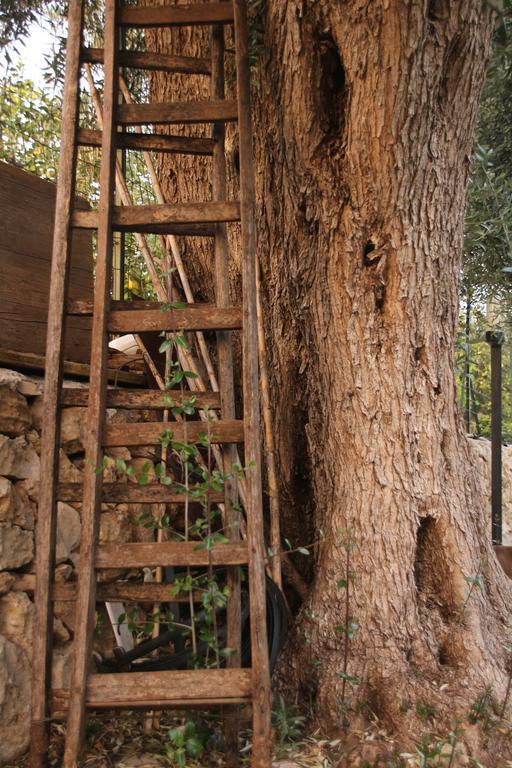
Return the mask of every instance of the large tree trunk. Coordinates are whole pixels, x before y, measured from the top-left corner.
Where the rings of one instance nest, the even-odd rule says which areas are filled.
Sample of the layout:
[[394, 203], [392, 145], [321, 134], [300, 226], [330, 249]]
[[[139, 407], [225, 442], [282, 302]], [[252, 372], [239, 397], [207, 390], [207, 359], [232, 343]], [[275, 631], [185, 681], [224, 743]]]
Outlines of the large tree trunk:
[[[284, 533], [295, 548], [319, 540], [312, 557], [295, 556], [312, 582], [310, 598], [300, 611], [281, 671], [290, 686], [313, 701], [322, 722], [337, 727], [371, 713], [405, 737], [418, 737], [430, 727], [421, 719], [439, 712], [439, 727], [455, 727], [455, 718], [466, 719], [472, 702], [488, 687], [502, 698], [507, 680], [504, 640], [512, 592], [495, 559], [490, 543], [490, 526], [478, 481], [469, 457], [455, 395], [454, 352], [465, 197], [474, 124], [493, 28], [492, 12], [484, 0], [359, 0], [331, 1], [269, 0], [255, 92], [254, 120], [259, 200], [259, 251], [264, 273], [266, 324], [280, 469]], [[346, 615], [358, 628], [346, 642]]]

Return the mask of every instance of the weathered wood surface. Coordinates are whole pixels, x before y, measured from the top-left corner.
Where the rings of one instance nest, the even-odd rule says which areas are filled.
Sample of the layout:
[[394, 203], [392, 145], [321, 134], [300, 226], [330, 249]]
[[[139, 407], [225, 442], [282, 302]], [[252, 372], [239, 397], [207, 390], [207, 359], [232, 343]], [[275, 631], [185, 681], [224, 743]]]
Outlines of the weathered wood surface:
[[[131, 226], [130, 231], [138, 233], [169, 234], [178, 236], [203, 237], [212, 237], [215, 233], [215, 226], [209, 223], [196, 223], [192, 222], [188, 223], [169, 221], [163, 223], [140, 224], [137, 226]], [[77, 211], [73, 218], [73, 228], [87, 230], [98, 229], [99, 219], [97, 211]], [[123, 224], [116, 224], [112, 227], [114, 231], [126, 231], [127, 227]]]
[[232, 122], [237, 121], [237, 111], [235, 101], [213, 101], [170, 103], [129, 104], [121, 105], [118, 110], [118, 122], [122, 125], [170, 124], [206, 123], [215, 121]]
[[[113, 241], [111, 221], [115, 182], [116, 140], [115, 112], [118, 100], [118, 82], [117, 49], [118, 33], [117, 20], [118, 4], [113, 0], [105, 3], [104, 92], [103, 127], [101, 157], [99, 214], [94, 298], [95, 306], [92, 328], [92, 351], [90, 385], [86, 427], [85, 454], [88, 467], [100, 467], [102, 460], [102, 439], [106, 400], [108, 355], [107, 330], [111, 282]], [[76, 606], [76, 625], [74, 637], [74, 660], [72, 678], [72, 694], [68, 716], [63, 764], [63, 768], [75, 768], [83, 743], [87, 679], [92, 649], [92, 633], [95, 604], [95, 581], [94, 563], [101, 499], [101, 476], [90, 471], [84, 473], [84, 492], [81, 516], [80, 568]]]
[[185, 309], [172, 310], [165, 312], [158, 310], [146, 310], [112, 311], [108, 328], [110, 333], [134, 333], [151, 331], [202, 330], [236, 330], [242, 327], [242, 314], [240, 309], [235, 307], [225, 308], [220, 308], [210, 305], [201, 305], [197, 304]]
[[[123, 133], [118, 134], [117, 141], [120, 148], [150, 152], [164, 152], [178, 154], [187, 154], [203, 156], [212, 155], [215, 143], [210, 139], [200, 137], [172, 136], [160, 134]], [[101, 131], [92, 129], [81, 129], [78, 133], [78, 143], [84, 146], [101, 147]]]
[[[210, 60], [206, 58], [170, 55], [146, 51], [119, 51], [119, 64], [125, 67], [180, 73], [208, 75], [210, 71]], [[83, 48], [81, 56], [83, 62], [102, 64], [105, 55], [102, 48]]]
[[[49, 295], [53, 226], [55, 209], [56, 185], [5, 163], [0, 163], [0, 270], [2, 277], [0, 284], [0, 346], [13, 351], [44, 355], [46, 338]], [[93, 284], [92, 243], [90, 233], [76, 232], [72, 241], [69, 286], [69, 296], [92, 296]], [[67, 323], [65, 344], [66, 360], [88, 363], [90, 352], [90, 321], [79, 319]], [[87, 208], [85, 201], [76, 200], [77, 207]]]
[[[101, 497], [103, 503], [119, 503], [132, 504], [149, 503], [184, 504], [186, 497], [184, 493], [179, 494], [171, 487], [156, 483], [140, 484], [132, 482], [122, 483], [103, 483]], [[82, 483], [61, 483], [58, 487], [58, 500], [70, 503], [76, 502], [82, 503], [83, 487]], [[209, 494], [213, 502], [220, 503], [224, 501], [224, 495], [220, 493]], [[193, 503], [189, 498], [189, 503]]]
[[[169, 390], [165, 392], [158, 390], [148, 390], [108, 389], [107, 394], [107, 408], [136, 409], [155, 409], [162, 410], [169, 405], [163, 399], [170, 398], [175, 405], [188, 401], [191, 397], [195, 398], [194, 408], [198, 409], [220, 409], [220, 397], [218, 392], [186, 392], [182, 394], [180, 390]], [[61, 406], [87, 407], [88, 389], [64, 388], [61, 393]]]
[[[190, 597], [181, 595], [172, 596], [173, 583], [167, 583], [124, 581], [119, 582], [107, 583], [102, 582], [97, 585], [96, 592], [96, 599], [98, 603], [108, 601], [145, 602], [159, 601], [164, 602], [188, 602]], [[75, 602], [77, 593], [77, 582], [55, 582], [52, 591], [52, 600], [62, 602]], [[33, 593], [35, 588], [35, 574], [23, 574], [17, 577], [12, 587], [12, 591]], [[194, 593], [194, 600], [200, 602], [203, 593]]]
[[[27, 353], [16, 352], [1, 348], [0, 351], [0, 364], [13, 367], [17, 369], [36, 371], [44, 371], [46, 366], [46, 359], [44, 356]], [[108, 368], [108, 379], [114, 383], [130, 384], [133, 386], [143, 386], [145, 382], [145, 376], [139, 373], [130, 371], [120, 371], [113, 368]], [[90, 374], [90, 367], [88, 364], [65, 361], [63, 367], [63, 373], [67, 376], [88, 378]]]
[[[51, 241], [51, 273], [46, 271], [46, 287], [48, 291], [45, 307], [48, 311], [45, 353], [46, 361], [41, 449], [41, 475], [36, 534], [36, 584], [31, 692], [30, 759], [31, 768], [42, 768], [46, 763], [49, 735], [50, 694], [53, 629], [52, 590], [57, 528], [56, 497], [60, 436], [59, 398], [62, 382], [65, 351], [64, 320], [64, 303], [69, 286], [72, 244], [70, 222], [73, 205], [76, 162], [75, 139], [79, 108], [79, 56], [83, 10], [83, 0], [72, 0], [69, 7], [68, 40], [63, 98], [61, 145], [61, 162], [59, 167], [58, 184], [50, 209], [55, 211], [53, 238], [46, 240], [45, 252], [49, 257]], [[18, 199], [23, 205], [23, 214], [6, 243], [21, 243], [27, 232], [34, 233], [33, 221], [28, 216], [27, 201], [22, 194]], [[33, 290], [24, 291], [18, 282], [15, 287], [25, 302]], [[12, 180], [27, 178], [2, 167]], [[14, 222], [3, 211], [2, 221]], [[51, 227], [53, 217], [45, 224]], [[2, 286], [7, 282], [3, 273]]]
[[[133, 232], [152, 231], [154, 226], [162, 227], [168, 225], [207, 224], [238, 221], [240, 217], [240, 208], [238, 202], [202, 202], [200, 203], [187, 203], [172, 205], [157, 205], [115, 206], [112, 212], [112, 225], [118, 231], [126, 231]], [[80, 228], [90, 228], [92, 222], [96, 221], [98, 215], [97, 211], [77, 211], [73, 217], [73, 226]]]
[[252, 739], [252, 768], [268, 768], [271, 763], [271, 698], [266, 619], [264, 532], [262, 506], [262, 479], [261, 464], [258, 342], [256, 291], [255, 189], [253, 158], [247, 11], [245, 0], [233, 0], [235, 20], [235, 55], [237, 75], [237, 101], [239, 114], [240, 194], [242, 221], [242, 277], [244, 330], [243, 335], [243, 378], [245, 445], [245, 461], [253, 463], [253, 469], [247, 473], [247, 496], [246, 503], [247, 535], [251, 550], [249, 566], [249, 584], [251, 616], [252, 695], [253, 734]]
[[231, 3], [221, 2], [219, 3], [201, 3], [179, 6], [161, 6], [125, 7], [121, 9], [119, 21], [121, 25], [134, 27], [145, 28], [164, 26], [178, 26], [220, 24], [229, 24], [233, 22], [233, 9]]
[[132, 543], [120, 544], [116, 543], [99, 545], [96, 552], [95, 565], [97, 569], [139, 568], [154, 566], [207, 566], [210, 562], [214, 566], [231, 566], [248, 564], [248, 548], [246, 542], [241, 542], [225, 544], [217, 543], [209, 552], [205, 548], [197, 549], [201, 542], [193, 541], [188, 542]]
[[[161, 422], [149, 423], [118, 424], [105, 427], [103, 442], [104, 447], [121, 447], [158, 445], [160, 436], [164, 429], [169, 429], [175, 441], [182, 442], [186, 439], [189, 443], [196, 443], [201, 439], [201, 435], [207, 435], [208, 425], [201, 421], [188, 421], [179, 423], [173, 422], [165, 423]], [[211, 424], [211, 440], [213, 444], [224, 443], [241, 443], [244, 439], [244, 433], [243, 420], [227, 420], [225, 421], [216, 421]]]

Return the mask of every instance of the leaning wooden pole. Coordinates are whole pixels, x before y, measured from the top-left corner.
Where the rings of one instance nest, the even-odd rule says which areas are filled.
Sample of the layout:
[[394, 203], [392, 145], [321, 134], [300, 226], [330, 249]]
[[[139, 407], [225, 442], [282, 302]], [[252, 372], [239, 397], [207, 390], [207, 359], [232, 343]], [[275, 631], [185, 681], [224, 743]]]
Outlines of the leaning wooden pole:
[[83, 0], [71, 0], [69, 7], [65, 81], [63, 94], [61, 148], [56, 198], [45, 366], [44, 399], [41, 450], [41, 476], [36, 538], [36, 571], [34, 636], [32, 666], [31, 768], [41, 768], [46, 762], [49, 730], [53, 615], [52, 597], [54, 562], [56, 539], [56, 496], [60, 434], [60, 419], [59, 398], [62, 385], [64, 352], [64, 311], [69, 273], [71, 245], [71, 220], [74, 198], [76, 167], [76, 146], [75, 142], [79, 110], [79, 87], [80, 57], [83, 17]]
[[245, 461], [249, 468], [246, 475], [246, 511], [248, 538], [250, 548], [249, 567], [249, 595], [251, 610], [251, 640], [253, 705], [252, 768], [271, 768], [271, 699], [266, 620], [265, 569], [262, 498], [258, 348], [258, 330], [256, 292], [256, 253], [254, 168], [253, 164], [247, 12], [245, 0], [234, 0], [235, 40], [235, 54], [237, 69], [237, 94], [239, 129], [240, 169], [240, 197], [242, 228], [243, 333], [243, 370], [245, 449]]

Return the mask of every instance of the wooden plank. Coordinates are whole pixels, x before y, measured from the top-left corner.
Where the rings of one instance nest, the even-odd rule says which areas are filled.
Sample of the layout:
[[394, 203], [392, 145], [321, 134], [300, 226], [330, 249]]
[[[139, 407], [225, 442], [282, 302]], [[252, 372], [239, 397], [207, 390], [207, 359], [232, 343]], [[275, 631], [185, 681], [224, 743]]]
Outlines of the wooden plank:
[[[126, 483], [103, 483], [101, 498], [103, 503], [140, 504], [142, 503], [185, 504], [185, 493], [178, 494], [172, 487], [157, 483], [150, 483], [143, 485], [133, 482]], [[61, 483], [58, 487], [58, 500], [70, 503], [76, 502], [81, 503], [83, 495], [83, 483]], [[214, 493], [210, 496], [215, 503], [220, 503], [224, 501], [224, 495], [220, 493]]]
[[117, 543], [99, 545], [97, 548], [95, 565], [97, 569], [140, 568], [152, 566], [207, 566], [210, 562], [214, 566], [233, 566], [247, 564], [248, 558], [247, 544], [243, 542], [224, 544], [216, 544], [209, 552], [205, 549], [197, 549], [201, 542], [193, 541], [188, 542], [130, 543], [121, 544]]
[[[226, 607], [227, 629], [226, 643], [234, 652], [225, 660], [228, 668], [239, 667], [241, 663], [241, 581], [239, 569], [229, 569], [226, 576], [230, 597]], [[217, 349], [221, 402], [221, 419], [236, 419], [234, 381], [234, 367], [232, 334], [217, 331]], [[216, 305], [224, 307], [230, 306], [229, 275], [229, 244], [226, 225], [218, 224], [214, 242], [215, 272], [215, 289]], [[218, 122], [213, 125], [212, 136], [215, 142], [212, 166], [212, 200], [225, 200], [227, 196], [227, 181], [225, 143], [225, 124]], [[225, 99], [224, 65], [225, 51], [223, 26], [215, 25], [211, 32], [211, 55], [212, 59], [211, 98]], [[225, 485], [226, 502], [224, 509], [223, 522], [228, 537], [232, 542], [240, 541], [240, 509], [236, 481], [227, 481]], [[226, 713], [224, 727], [224, 737], [226, 768], [238, 768], [240, 751], [239, 737], [240, 725], [239, 711], [234, 710]], [[223, 450], [224, 472], [230, 474], [237, 459], [236, 446], [228, 446]]]
[[[128, 230], [134, 232], [161, 234], [172, 234], [178, 236], [191, 236], [210, 237], [215, 235], [215, 227], [211, 224], [174, 222], [156, 223], [145, 225], [133, 226]], [[97, 211], [75, 211], [72, 223], [73, 227], [80, 229], [97, 229], [99, 220]], [[127, 227], [116, 223], [113, 227], [114, 231], [126, 231]]]
[[[90, 392], [88, 405], [85, 443], [86, 465], [90, 468], [101, 466], [103, 456], [101, 443], [106, 405], [108, 344], [107, 328], [111, 281], [113, 240], [111, 221], [115, 182], [116, 138], [115, 112], [118, 100], [118, 75], [117, 56], [118, 28], [117, 23], [118, 3], [114, 0], [108, 0], [105, 4], [104, 55], [104, 98], [100, 180], [100, 194], [95, 287], [95, 308], [92, 327]], [[74, 639], [74, 659], [71, 688], [73, 692], [69, 707], [63, 763], [63, 768], [75, 768], [79, 760], [84, 731], [87, 677], [91, 658], [95, 603], [95, 573], [93, 568], [100, 513], [102, 476], [87, 470], [84, 474], [84, 493], [81, 516], [80, 564]]]
[[[28, 353], [21, 353], [4, 349], [0, 349], [0, 363], [6, 365], [26, 370], [35, 370], [44, 371], [46, 367], [46, 357]], [[127, 371], [121, 371], [109, 368], [107, 373], [110, 381], [117, 383], [130, 384], [133, 386], [143, 386], [146, 380], [144, 375], [135, 372]], [[64, 361], [63, 366], [63, 371], [64, 375], [76, 377], [89, 378], [90, 374], [90, 366], [86, 364]]]
[[[202, 409], [220, 409], [220, 397], [218, 392], [191, 392], [187, 391], [182, 394], [180, 390], [169, 390], [165, 393], [160, 390], [147, 390], [107, 389], [107, 408], [137, 409], [156, 409], [161, 410], [169, 406], [164, 399], [170, 397], [175, 405], [189, 401], [191, 397], [195, 398], [194, 406], [197, 410]], [[84, 388], [64, 388], [61, 393], [61, 406], [86, 407], [88, 398], [88, 390]]]
[[[105, 427], [103, 443], [104, 447], [121, 447], [158, 445], [161, 433], [167, 428], [171, 431], [175, 441], [182, 442], [186, 439], [190, 443], [196, 443], [200, 441], [202, 435], [206, 435], [208, 427], [206, 423], [201, 421], [188, 421], [179, 423], [172, 422], [168, 424], [162, 422], [148, 423], [118, 424]], [[213, 444], [226, 443], [241, 443], [244, 439], [243, 420], [230, 420], [228, 421], [214, 421], [211, 426], [211, 439]]]
[[66, 64], [62, 109], [61, 148], [56, 199], [47, 331], [45, 385], [41, 448], [41, 476], [36, 537], [36, 584], [34, 628], [37, 641], [33, 643], [32, 658], [31, 716], [30, 734], [31, 750], [31, 768], [41, 768], [46, 763], [49, 735], [49, 697], [51, 678], [52, 639], [53, 635], [52, 576], [56, 543], [56, 486], [58, 479], [58, 465], [60, 434], [59, 395], [62, 383], [64, 348], [64, 308], [69, 272], [71, 241], [70, 225], [74, 193], [76, 163], [75, 136], [78, 119], [80, 52], [82, 29], [83, 0], [71, 0], [69, 7]]
[[[57, 185], [2, 161], [0, 168], [0, 273], [2, 277], [0, 284], [0, 347], [6, 347], [14, 351], [45, 355], [53, 232]], [[68, 296], [92, 296], [93, 280], [92, 240], [89, 232], [75, 231], [71, 239], [68, 272]], [[65, 343], [65, 358], [87, 364], [90, 352], [90, 322], [85, 320], [75, 320], [66, 324]], [[86, 202], [75, 197], [74, 206], [89, 208]]]
[[[113, 601], [142, 602], [189, 602], [188, 595], [172, 596], [171, 592], [173, 588], [173, 583], [137, 582], [133, 581], [121, 581], [110, 583], [103, 582], [98, 584], [96, 590], [96, 602]], [[54, 582], [52, 600], [62, 602], [75, 602], [77, 593], [77, 582]], [[33, 593], [35, 588], [35, 574], [22, 574], [17, 577], [11, 589], [16, 592], [22, 592]], [[202, 593], [194, 593], [194, 600], [200, 602]]]
[[[119, 64], [124, 67], [177, 73], [206, 75], [210, 74], [211, 65], [208, 58], [169, 55], [148, 51], [121, 51], [119, 53]], [[104, 55], [102, 48], [83, 48], [81, 56], [83, 62], [103, 64]]]
[[[213, 154], [214, 143], [210, 138], [182, 136], [170, 136], [165, 134], [143, 133], [119, 133], [117, 139], [119, 148], [137, 151], [196, 155], [201, 156], [207, 156]], [[101, 146], [101, 131], [90, 129], [80, 129], [78, 133], [78, 143], [83, 146]]]
[[205, 123], [218, 121], [229, 122], [236, 122], [238, 115], [235, 101], [209, 101], [200, 102], [129, 104], [120, 105], [118, 109], [118, 121], [119, 125], [175, 124]]
[[[203, 202], [199, 203], [188, 203], [173, 205], [155, 205], [117, 206], [113, 207], [112, 218], [113, 227], [118, 231], [144, 232], [152, 232], [155, 225], [159, 227], [170, 225], [205, 224], [211, 224], [219, 222], [231, 222], [238, 221], [240, 217], [240, 210], [238, 202]], [[98, 213], [93, 211], [77, 211], [73, 216], [73, 226], [83, 228], [83, 222], [87, 223], [92, 219], [91, 214]]]
[[227, 24], [233, 23], [233, 9], [231, 3], [217, 2], [219, 3], [201, 3], [179, 6], [161, 6], [125, 7], [121, 8], [119, 21], [121, 25], [142, 28], [147, 28], [165, 26], [185, 26], [194, 25]]
[[243, 383], [245, 439], [245, 461], [251, 463], [252, 469], [246, 476], [246, 503], [247, 537], [251, 553], [249, 565], [249, 597], [251, 609], [251, 650], [253, 682], [252, 716], [253, 720], [252, 743], [252, 768], [267, 768], [271, 763], [271, 696], [266, 619], [265, 563], [262, 500], [258, 347], [256, 280], [255, 192], [252, 141], [249, 53], [246, 0], [233, 0], [235, 20], [235, 57], [237, 76], [237, 99], [239, 114], [240, 188], [242, 222], [242, 281], [244, 322], [243, 345]]
[[110, 333], [136, 333], [150, 331], [165, 331], [186, 330], [190, 331], [209, 330], [236, 330], [242, 327], [242, 314], [239, 308], [219, 308], [215, 306], [197, 304], [185, 309], [172, 310], [165, 312], [158, 310], [144, 310], [112, 311], [108, 328]]

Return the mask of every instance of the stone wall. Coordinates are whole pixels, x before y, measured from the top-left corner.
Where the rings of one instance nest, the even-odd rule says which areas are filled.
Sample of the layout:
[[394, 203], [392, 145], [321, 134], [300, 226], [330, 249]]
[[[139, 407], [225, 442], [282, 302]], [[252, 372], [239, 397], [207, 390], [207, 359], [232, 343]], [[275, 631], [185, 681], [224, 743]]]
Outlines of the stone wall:
[[[40, 433], [42, 410], [42, 382], [13, 371], [0, 369], [0, 765], [12, 764], [28, 747], [30, 704], [30, 669], [32, 648], [33, 600], [35, 543], [34, 539], [40, 475]], [[79, 504], [72, 505], [58, 502], [55, 580], [60, 582], [73, 580], [78, 566], [81, 528]], [[100, 527], [101, 543], [152, 540], [152, 531], [136, 523], [151, 509], [151, 505], [104, 504], [102, 508]], [[83, 450], [84, 408], [68, 408], [62, 411], [60, 463], [60, 482], [82, 482], [85, 467]], [[75, 619], [73, 602], [54, 602], [54, 642], [53, 685], [56, 689], [69, 686], [72, 641]], [[151, 477], [153, 466], [151, 451], [141, 449], [138, 455], [125, 449], [111, 449], [105, 474], [106, 481], [130, 482], [126, 475], [117, 471], [115, 461], [122, 458], [139, 473], [143, 464], [149, 461], [149, 473]], [[142, 419], [139, 413], [110, 410], [107, 417], [111, 423]], [[106, 629], [95, 642], [100, 651], [112, 647], [112, 634], [106, 621]], [[104, 580], [120, 577], [115, 571], [99, 575]], [[72, 382], [65, 382], [65, 386], [81, 386]]]

